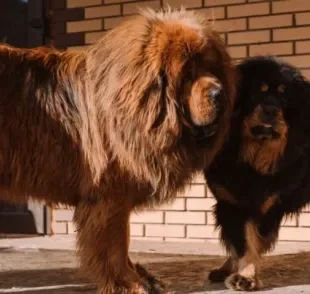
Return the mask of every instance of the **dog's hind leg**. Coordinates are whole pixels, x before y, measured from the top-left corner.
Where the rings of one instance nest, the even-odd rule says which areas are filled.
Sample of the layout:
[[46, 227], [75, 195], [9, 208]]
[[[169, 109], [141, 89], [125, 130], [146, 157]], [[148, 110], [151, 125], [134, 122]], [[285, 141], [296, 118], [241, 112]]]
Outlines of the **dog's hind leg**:
[[140, 278], [136, 270], [133, 266], [128, 256], [129, 238], [129, 227], [130, 207], [126, 205], [125, 200], [119, 202], [113, 198], [113, 201], [108, 201], [84, 202], [79, 204], [76, 209], [74, 219], [77, 225], [77, 241], [81, 264], [82, 267], [90, 277], [98, 283], [98, 294], [127, 293], [135, 294], [164, 293], [159, 291], [157, 292], [152, 291], [147, 281]]

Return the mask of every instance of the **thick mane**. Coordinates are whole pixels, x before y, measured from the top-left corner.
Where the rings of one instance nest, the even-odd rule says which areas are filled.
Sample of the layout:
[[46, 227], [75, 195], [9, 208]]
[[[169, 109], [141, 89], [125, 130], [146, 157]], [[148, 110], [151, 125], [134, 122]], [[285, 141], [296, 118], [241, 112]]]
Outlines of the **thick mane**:
[[[109, 142], [110, 157], [116, 159], [122, 167], [143, 181], [150, 182], [155, 190], [158, 185], [169, 185], [171, 175], [165, 173], [173, 167], [166, 166], [176, 161], [174, 165], [179, 166], [186, 156], [186, 151], [175, 147], [182, 135], [182, 107], [175, 99], [179, 78], [174, 76], [177, 71], [179, 75], [183, 66], [196, 48], [188, 48], [187, 56], [182, 60], [177, 53], [172, 57], [179, 61], [172, 64], [171, 59], [172, 52], [170, 48], [171, 34], [175, 33], [173, 25], [179, 24], [180, 30], [184, 27], [188, 28], [202, 40], [202, 34], [206, 34], [203, 19], [199, 20], [195, 13], [188, 12], [180, 13], [173, 12], [156, 14], [151, 11], [145, 11], [141, 14], [125, 22], [113, 30], [106, 33], [101, 40], [90, 48], [87, 54], [86, 64], [89, 83], [89, 99], [93, 99], [94, 110], [96, 111], [100, 129], [98, 134], [106, 138], [104, 143]], [[179, 177], [177, 168], [175, 168], [175, 178]], [[176, 158], [173, 160], [167, 160], [168, 155]], [[175, 43], [187, 41], [180, 38]], [[195, 46], [202, 46], [205, 44], [198, 44]], [[172, 154], [169, 150], [173, 150]]]

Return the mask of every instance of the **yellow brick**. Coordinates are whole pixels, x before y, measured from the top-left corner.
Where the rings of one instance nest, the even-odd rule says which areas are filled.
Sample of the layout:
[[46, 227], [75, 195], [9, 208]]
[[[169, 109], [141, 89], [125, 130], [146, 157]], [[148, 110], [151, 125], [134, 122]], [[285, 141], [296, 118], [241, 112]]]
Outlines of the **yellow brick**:
[[185, 200], [187, 200], [187, 210], [192, 211], [203, 211], [212, 210], [214, 205], [216, 204], [216, 200], [212, 198], [208, 198], [198, 199], [190, 198]]
[[216, 21], [215, 24], [214, 28], [220, 32], [225, 32], [238, 31], [245, 30], [246, 28], [246, 19], [242, 18], [240, 19], [221, 20]]
[[310, 225], [310, 213], [301, 213], [299, 217], [299, 226], [302, 227], [309, 227]]
[[269, 3], [256, 3], [252, 4], [249, 4], [233, 6], [228, 6], [228, 16], [229, 18], [236, 17], [253, 16], [256, 15], [264, 15], [269, 14], [270, 10], [269, 7]]
[[288, 55], [293, 54], [293, 43], [287, 42], [283, 43], [273, 43], [267, 44], [251, 45], [250, 48], [250, 56], [261, 55], [271, 54], [274, 55]]
[[104, 6], [96, 7], [85, 8], [85, 18], [98, 18], [110, 16], [116, 16], [121, 14], [121, 12], [120, 5], [108, 5]]
[[85, 42], [86, 44], [90, 44], [94, 43], [100, 38], [104, 35], [105, 32], [94, 32], [90, 33], [86, 33], [85, 36]]
[[205, 239], [196, 239], [180, 238], [167, 238], [166, 236], [165, 241], [166, 242], [185, 243], [189, 244], [187, 243], [205, 243]]
[[228, 44], [232, 45], [235, 44], [242, 44], [259, 43], [266, 42], [270, 41], [270, 32], [267, 30], [261, 30], [259, 31], [244, 32], [232, 33], [228, 34]]
[[214, 225], [216, 224], [216, 220], [214, 214], [211, 212], [207, 212], [207, 224], [210, 225]]
[[52, 226], [53, 235], [54, 234], [67, 234], [67, 222], [55, 222]]
[[213, 6], [226, 5], [237, 4], [241, 3], [245, 3], [247, 1], [245, 0], [204, 0], [204, 6], [207, 7]]
[[70, 8], [81, 7], [92, 6], [99, 5], [101, 4], [101, 0], [67, 0], [67, 7]]
[[228, 50], [232, 58], [245, 58], [247, 55], [247, 50], [246, 46], [232, 46], [228, 47]]
[[73, 215], [74, 211], [71, 209], [56, 209], [58, 210], [54, 210], [54, 214], [53, 216], [56, 221], [72, 221], [73, 217]]
[[296, 227], [297, 225], [297, 221], [298, 217], [292, 217], [290, 218], [284, 219], [281, 224], [281, 226], [290, 227]]
[[74, 223], [72, 222], [68, 222], [67, 225], [67, 233], [70, 234], [76, 234], [76, 227]]
[[308, 0], [288, 0], [286, 1], [273, 1], [272, 6], [272, 12], [275, 13], [293, 12], [298, 11], [303, 11], [310, 10], [310, 1]]
[[184, 191], [179, 193], [178, 192], [178, 197], [204, 197], [206, 196], [206, 192], [205, 185], [203, 184], [193, 184], [191, 185], [187, 185]]
[[297, 13], [296, 16], [296, 24], [299, 25], [305, 25], [310, 24], [310, 12], [305, 12], [307, 13]]
[[220, 38], [222, 39], [225, 44], [226, 42], [226, 36], [223, 32], [221, 35], [220, 33]]
[[164, 6], [168, 4], [170, 7], [175, 8], [180, 8], [182, 4], [185, 8], [193, 8], [202, 7], [202, 4], [203, 0], [187, 0], [183, 1], [177, 0], [163, 0], [163, 4]]
[[310, 205], [309, 204], [305, 206], [302, 210], [302, 212], [310, 212]]
[[95, 19], [97, 20], [91, 20], [77, 21], [67, 22], [67, 31], [68, 33], [81, 32], [92, 31], [101, 30], [102, 28], [102, 21], [99, 19]]
[[280, 229], [279, 236], [279, 240], [282, 241], [310, 241], [310, 228], [306, 228], [290, 227], [283, 227]]
[[210, 198], [214, 198], [214, 196], [212, 192], [208, 186], [206, 188], [207, 193], [207, 197]]
[[206, 216], [205, 212], [166, 212], [165, 219], [165, 223], [170, 224], [206, 224]]
[[285, 60], [291, 64], [297, 67], [303, 68], [310, 67], [310, 55], [297, 55], [293, 56], [285, 57]]
[[274, 41], [290, 40], [294, 40], [309, 39], [310, 33], [310, 26], [306, 27], [293, 28], [281, 29], [275, 29], [273, 32], [273, 37]]
[[225, 9], [222, 7], [213, 7], [211, 8], [207, 8], [199, 9], [199, 12], [205, 14], [208, 18], [213, 19], [221, 19], [225, 18]]
[[133, 236], [144, 236], [144, 225], [140, 224], [131, 224], [130, 227], [130, 235]]
[[160, 210], [175, 211], [173, 210], [180, 211], [184, 211], [185, 209], [185, 198], [176, 198], [171, 204], [167, 204], [159, 207]]
[[162, 237], [143, 237], [135, 236], [131, 236], [131, 239], [135, 240], [150, 241], [156, 241], [156, 242], [160, 241], [164, 241], [164, 238]]
[[272, 28], [277, 27], [281, 27], [292, 26], [293, 24], [293, 17], [290, 13], [286, 15], [277, 15], [261, 17], [253, 17], [249, 18], [249, 28], [252, 29]]
[[130, 221], [133, 223], [163, 223], [164, 218], [163, 217], [163, 212], [161, 211], [145, 211], [138, 214], [134, 213], [132, 213]]
[[121, 16], [123, 17], [117, 17], [105, 18], [104, 21], [104, 29], [109, 30], [107, 29], [111, 29], [117, 26], [121, 23], [125, 21], [129, 18], [131, 17]]
[[158, 1], [145, 1], [141, 2], [129, 3], [123, 4], [123, 14], [127, 15], [130, 14], [134, 14], [138, 12], [140, 8], [143, 9], [147, 8], [158, 9], [160, 8], [160, 2]]
[[144, 234], [148, 237], [172, 237], [176, 238], [181, 237], [181, 238], [185, 237], [185, 226], [183, 225], [146, 225], [145, 230], [146, 234]]
[[219, 235], [217, 230], [216, 232], [214, 226], [204, 225], [206, 226], [192, 225], [188, 225], [187, 228], [187, 238], [197, 238], [218, 239]]

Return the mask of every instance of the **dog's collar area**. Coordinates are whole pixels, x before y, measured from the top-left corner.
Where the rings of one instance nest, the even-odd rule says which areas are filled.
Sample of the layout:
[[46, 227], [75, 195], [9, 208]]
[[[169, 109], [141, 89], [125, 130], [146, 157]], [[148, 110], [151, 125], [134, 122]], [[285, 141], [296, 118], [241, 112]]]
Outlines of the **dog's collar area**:
[[192, 130], [192, 132], [195, 137], [197, 141], [203, 141], [211, 139], [217, 132], [219, 126], [218, 123], [214, 123], [206, 126], [197, 127], [196, 125]]

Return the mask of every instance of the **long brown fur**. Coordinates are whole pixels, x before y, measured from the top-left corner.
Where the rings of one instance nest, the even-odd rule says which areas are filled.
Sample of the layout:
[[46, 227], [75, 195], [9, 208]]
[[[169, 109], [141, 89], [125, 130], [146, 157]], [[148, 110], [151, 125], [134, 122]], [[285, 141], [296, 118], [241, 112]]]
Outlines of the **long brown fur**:
[[[60, 52], [50, 49], [20, 49], [0, 45], [0, 172], [1, 198], [11, 202], [24, 202], [31, 197], [51, 203], [61, 203], [75, 207], [74, 219], [77, 226], [77, 243], [82, 266], [90, 277], [99, 283], [98, 293], [163, 293], [162, 285], [139, 266], [133, 265], [128, 256], [129, 236], [129, 219], [131, 211], [172, 201], [193, 175], [210, 163], [221, 146], [228, 128], [228, 123], [234, 100], [234, 70], [229, 56], [219, 36], [212, 28], [205, 18], [193, 12], [181, 10], [162, 12], [148, 11], [134, 17], [108, 32], [85, 52]], [[224, 87], [224, 110], [219, 114], [207, 91], [211, 84]], [[199, 140], [194, 132], [214, 123], [217, 118], [216, 134], [212, 138]], [[197, 114], [197, 102], [205, 110]], [[195, 84], [200, 90], [191, 91]]]

